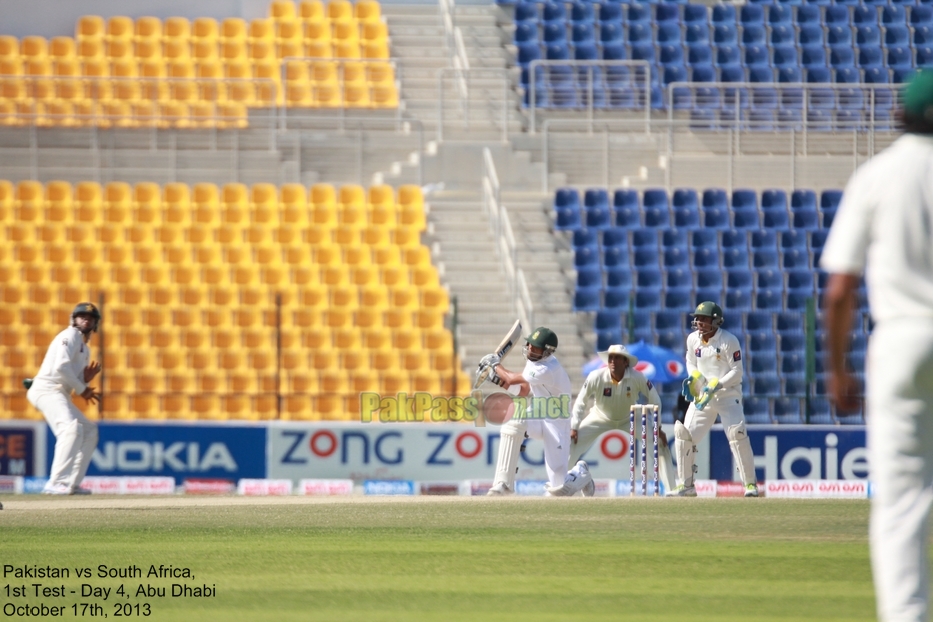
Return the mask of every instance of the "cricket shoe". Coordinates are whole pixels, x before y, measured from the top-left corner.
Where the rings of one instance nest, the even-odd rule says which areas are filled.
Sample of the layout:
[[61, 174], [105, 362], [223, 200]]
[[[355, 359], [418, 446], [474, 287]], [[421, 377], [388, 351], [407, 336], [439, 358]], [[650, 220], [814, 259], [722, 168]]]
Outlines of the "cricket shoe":
[[670, 497], [697, 497], [696, 487], [692, 485], [688, 486], [680, 485], [668, 492], [665, 496]]
[[759, 489], [756, 483], [750, 483], [745, 486], [744, 497], [759, 497]]
[[91, 490], [78, 487], [72, 489], [71, 494], [76, 495], [91, 495], [92, 491]]
[[583, 497], [594, 497], [596, 488], [594, 481], [589, 471], [588, 465], [585, 461], [579, 460], [577, 466], [582, 476], [586, 482], [581, 490]]
[[504, 482], [498, 482], [491, 487], [488, 491], [486, 496], [504, 496], [513, 495], [514, 491], [507, 486]]
[[66, 485], [53, 485], [51, 486], [47, 485], [42, 489], [42, 494], [55, 495], [68, 495], [72, 494], [71, 488]]

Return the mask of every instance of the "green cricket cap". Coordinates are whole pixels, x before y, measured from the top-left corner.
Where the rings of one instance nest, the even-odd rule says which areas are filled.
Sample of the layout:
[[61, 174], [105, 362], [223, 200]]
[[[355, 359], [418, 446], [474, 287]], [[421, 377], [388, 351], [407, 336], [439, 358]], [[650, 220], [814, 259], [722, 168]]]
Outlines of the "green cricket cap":
[[910, 80], [904, 90], [902, 100], [904, 110], [908, 113], [915, 116], [923, 117], [928, 107], [933, 106], [933, 70], [929, 69], [919, 69]]

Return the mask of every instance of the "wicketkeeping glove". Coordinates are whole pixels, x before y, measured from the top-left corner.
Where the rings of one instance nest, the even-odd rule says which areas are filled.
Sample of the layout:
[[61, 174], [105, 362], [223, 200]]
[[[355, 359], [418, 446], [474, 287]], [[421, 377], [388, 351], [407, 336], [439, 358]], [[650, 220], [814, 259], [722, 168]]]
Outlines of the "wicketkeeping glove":
[[692, 379], [688, 377], [688, 378], [683, 381], [681, 394], [689, 401], [693, 401], [694, 397], [691, 390]]
[[712, 398], [713, 394], [721, 388], [718, 378], [710, 378], [707, 384], [698, 400], [696, 400], [695, 405], [696, 410], [702, 411]]

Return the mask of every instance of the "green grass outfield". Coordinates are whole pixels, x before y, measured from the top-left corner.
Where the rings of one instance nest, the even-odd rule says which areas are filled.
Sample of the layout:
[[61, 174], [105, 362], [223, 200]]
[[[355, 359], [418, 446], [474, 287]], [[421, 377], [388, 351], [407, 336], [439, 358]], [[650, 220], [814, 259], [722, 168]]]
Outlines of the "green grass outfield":
[[[55, 497], [0, 497], [0, 565], [70, 567], [69, 579], [16, 579], [8, 574], [0, 584], [0, 603], [66, 606], [66, 618], [74, 619], [73, 603], [98, 603], [111, 620], [124, 605], [149, 604], [150, 620], [400, 620], [657, 621], [668, 620], [711, 621], [874, 620], [874, 602], [868, 558], [866, 501], [797, 501], [773, 499], [503, 499], [434, 497], [322, 499]], [[170, 597], [171, 583], [216, 586], [216, 597]], [[150, 565], [192, 569], [193, 579], [145, 578]], [[140, 567], [145, 576], [120, 580], [96, 577], [101, 564], [113, 568]], [[115, 590], [121, 583], [129, 596], [80, 597], [81, 584]], [[34, 584], [65, 585], [66, 597], [34, 597]], [[135, 597], [139, 585], [167, 588], [165, 597]], [[76, 567], [91, 567], [92, 579], [77, 578]], [[28, 597], [11, 597], [12, 588], [26, 585]]]

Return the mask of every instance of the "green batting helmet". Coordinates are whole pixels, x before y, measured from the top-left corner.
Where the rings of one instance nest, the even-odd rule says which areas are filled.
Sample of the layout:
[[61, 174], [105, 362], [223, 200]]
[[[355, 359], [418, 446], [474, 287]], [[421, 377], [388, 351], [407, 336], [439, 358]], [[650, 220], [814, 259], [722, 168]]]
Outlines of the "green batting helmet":
[[[101, 314], [97, 306], [89, 302], [81, 302], [76, 305], [71, 315], [72, 324], [74, 324], [74, 319], [79, 315], [89, 315], [95, 319], [99, 325], [102, 318]], [[98, 327], [96, 325], [93, 330], [95, 333]]]
[[710, 301], [704, 301], [699, 304], [693, 314], [694, 318], [693, 329], [697, 328], [695, 319], [697, 316], [710, 317], [713, 326], [718, 327], [722, 326], [724, 320], [722, 308], [717, 303]]
[[[558, 339], [555, 333], [551, 329], [544, 327], [537, 327], [526, 339], [526, 344], [522, 350], [527, 360], [536, 361], [545, 359], [556, 351], [558, 344]], [[531, 358], [528, 346], [534, 346], [543, 350], [544, 354], [537, 358]]]

